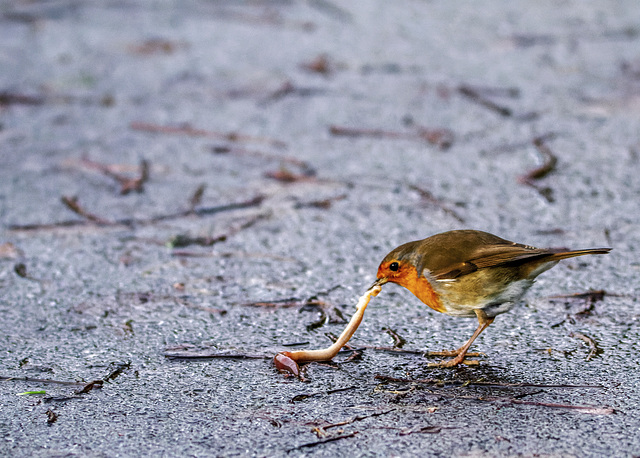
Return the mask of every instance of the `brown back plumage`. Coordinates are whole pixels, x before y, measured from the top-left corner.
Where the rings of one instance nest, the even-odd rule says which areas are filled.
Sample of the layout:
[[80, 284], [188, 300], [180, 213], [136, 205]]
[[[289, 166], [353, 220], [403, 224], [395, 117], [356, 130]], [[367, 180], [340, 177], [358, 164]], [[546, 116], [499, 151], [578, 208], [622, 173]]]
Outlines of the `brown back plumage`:
[[516, 266], [529, 263], [536, 265], [547, 262], [552, 262], [567, 258], [591, 254], [604, 254], [609, 252], [611, 248], [598, 248], [568, 251], [564, 249], [542, 249], [509, 241], [485, 232], [470, 230], [459, 230], [442, 233], [422, 240], [407, 243], [397, 248], [387, 255], [386, 260], [396, 259], [408, 261], [417, 267], [417, 272], [423, 272], [426, 268], [434, 278], [439, 280], [454, 279], [485, 268], [503, 266]]

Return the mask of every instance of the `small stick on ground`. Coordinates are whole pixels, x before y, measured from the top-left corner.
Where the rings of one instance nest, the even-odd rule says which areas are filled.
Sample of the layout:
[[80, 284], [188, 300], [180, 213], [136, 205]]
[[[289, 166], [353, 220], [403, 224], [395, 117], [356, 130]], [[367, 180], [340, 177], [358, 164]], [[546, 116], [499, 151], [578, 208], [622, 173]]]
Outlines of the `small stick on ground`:
[[129, 126], [134, 130], [155, 133], [181, 135], [185, 135], [195, 137], [203, 137], [214, 138], [232, 142], [253, 142], [266, 143], [279, 148], [286, 148], [286, 143], [280, 140], [263, 137], [259, 137], [241, 134], [234, 132], [227, 133], [195, 128], [188, 125], [176, 126], [167, 126], [144, 122], [135, 121]]
[[318, 181], [313, 172], [303, 171], [303, 173], [295, 173], [282, 165], [279, 170], [272, 172], [266, 172], [264, 177], [270, 178], [283, 183], [288, 184], [299, 182], [314, 182]]
[[550, 299], [567, 299], [571, 300], [573, 299], [580, 300], [584, 300], [588, 302], [597, 302], [602, 301], [605, 295], [609, 295], [616, 296], [616, 295], [608, 293], [604, 290], [592, 290], [587, 292], [562, 295], [549, 296]]
[[267, 160], [279, 161], [285, 163], [298, 167], [303, 170], [306, 175], [315, 175], [315, 170], [306, 162], [296, 158], [288, 156], [284, 156], [252, 150], [234, 146], [224, 145], [211, 146], [211, 151], [215, 154], [227, 154], [237, 156], [246, 156], [259, 158]]
[[464, 96], [490, 110], [495, 112], [504, 117], [509, 117], [513, 115], [513, 113], [511, 109], [500, 105], [488, 99], [477, 89], [467, 85], [462, 85], [458, 87], [458, 92]]
[[306, 399], [312, 397], [337, 393], [348, 391], [352, 390], [357, 388], [357, 386], [348, 386], [350, 387], [338, 388], [321, 392], [317, 392], [306, 394], [302, 394], [294, 396], [290, 401], [292, 403], [298, 402]]
[[298, 446], [291, 449], [287, 450], [287, 452], [313, 447], [324, 444], [329, 442], [333, 442], [339, 440], [356, 436], [359, 432], [355, 430], [354, 432], [346, 434], [325, 438], [315, 442], [307, 443]]
[[196, 207], [200, 205], [206, 188], [206, 184], [201, 184], [193, 193], [189, 200], [189, 211], [191, 214], [195, 213]]
[[34, 383], [43, 384], [52, 384], [70, 386], [82, 386], [86, 385], [86, 382], [81, 382], [61, 381], [49, 379], [44, 379], [28, 377], [16, 377], [0, 376], [0, 381], [17, 381]]
[[436, 129], [422, 128], [418, 128], [417, 136], [425, 140], [429, 143], [437, 147], [441, 150], [445, 150], [449, 149], [452, 145], [454, 141], [455, 136], [453, 132], [449, 129], [443, 128], [434, 128]]
[[615, 413], [615, 409], [608, 406], [576, 405], [556, 403], [551, 403], [532, 401], [526, 401], [514, 398], [504, 397], [482, 396], [484, 397], [466, 396], [452, 396], [461, 398], [487, 402], [504, 403], [508, 403], [520, 405], [525, 405], [563, 409], [570, 410], [597, 415], [609, 415]]
[[400, 132], [381, 129], [360, 128], [356, 128], [333, 125], [329, 127], [329, 133], [335, 136], [360, 137], [382, 138], [393, 139], [424, 140], [431, 144], [438, 146], [440, 149], [445, 150], [449, 148], [453, 142], [454, 136], [453, 132], [448, 129], [440, 128], [436, 128], [432, 129], [423, 127], [419, 127], [416, 132]]
[[563, 295], [550, 296], [549, 299], [553, 300], [557, 299], [576, 300], [584, 301], [586, 304], [583, 309], [571, 315], [567, 315], [565, 319], [551, 326], [553, 328], [558, 327], [574, 317], [588, 316], [595, 308], [595, 304], [603, 299], [605, 295], [615, 296], [619, 296], [619, 295], [608, 293], [604, 290], [596, 290], [583, 293], [578, 293]]
[[501, 87], [479, 86], [469, 85], [468, 84], [461, 86], [473, 91], [479, 95], [486, 97], [497, 97], [510, 98], [515, 99], [520, 97], [520, 89], [516, 87]]
[[45, 102], [45, 98], [40, 96], [36, 96], [6, 91], [2, 91], [0, 94], [0, 107], [5, 106], [17, 104], [24, 105], [40, 105]]
[[570, 337], [577, 338], [584, 341], [590, 347], [590, 351], [585, 360], [585, 361], [589, 361], [599, 354], [603, 353], [603, 350], [599, 348], [597, 344], [594, 339], [584, 334], [577, 332], [570, 333]]
[[393, 348], [397, 349], [401, 348], [406, 344], [406, 340], [402, 337], [398, 335], [396, 331], [390, 328], [384, 328], [383, 330], [392, 337], [393, 341]]
[[94, 169], [118, 182], [120, 186], [120, 194], [125, 195], [133, 191], [140, 193], [144, 191], [144, 184], [149, 178], [149, 163], [145, 160], [141, 160], [139, 167], [139, 176], [135, 178], [128, 177], [114, 171], [112, 166], [103, 164], [84, 158], [83, 158], [80, 163], [88, 168]]
[[95, 380], [93, 381], [88, 383], [84, 385], [84, 387], [79, 390], [78, 390], [73, 393], [77, 395], [80, 394], [84, 394], [88, 393], [95, 388], [102, 388], [103, 386], [104, 381], [102, 380]]
[[89, 222], [104, 226], [118, 224], [98, 216], [83, 209], [78, 202], [77, 197], [62, 196], [61, 200], [70, 210], [89, 221]]
[[108, 375], [103, 378], [103, 381], [108, 382], [114, 380], [126, 370], [130, 368], [131, 364], [130, 360], [129, 362], [120, 363], [116, 364], [115, 368]]
[[342, 200], [346, 198], [348, 194], [341, 194], [339, 195], [319, 200], [315, 200], [307, 202], [300, 202], [296, 203], [295, 207], [296, 209], [309, 207], [322, 209], [324, 210], [329, 209], [334, 202]]
[[215, 236], [200, 236], [194, 237], [187, 235], [178, 235], [171, 238], [166, 245], [171, 248], [181, 248], [193, 245], [206, 246], [212, 246], [217, 243], [225, 241], [230, 237], [244, 230], [249, 228], [261, 220], [267, 218], [271, 214], [263, 214], [254, 215], [253, 217], [247, 219], [234, 227], [230, 227], [225, 233]]
[[458, 213], [447, 205], [440, 199], [436, 198], [431, 192], [415, 185], [409, 185], [409, 188], [419, 193], [421, 198], [425, 201], [439, 208], [447, 214], [451, 216], [459, 222], [464, 224], [465, 220]]
[[202, 217], [224, 212], [258, 206], [264, 201], [264, 196], [259, 195], [254, 198], [236, 203], [225, 204], [217, 206], [197, 208], [196, 210], [189, 209], [177, 212], [146, 218], [127, 218], [111, 221], [87, 212], [79, 206], [76, 198], [63, 197], [63, 202], [71, 209], [87, 219], [86, 221], [63, 221], [55, 223], [16, 225], [9, 225], [9, 229], [15, 231], [26, 231], [55, 229], [65, 227], [71, 227], [91, 225], [98, 226], [123, 226], [132, 227], [138, 225], [146, 225], [168, 220], [177, 219], [192, 216]]
[[555, 170], [557, 163], [557, 158], [545, 143], [545, 137], [539, 136], [534, 139], [533, 143], [543, 158], [543, 164], [536, 168], [519, 177], [518, 180], [521, 184], [525, 184], [535, 189], [549, 202], [553, 202], [552, 190], [547, 187], [541, 187], [536, 184], [535, 181], [545, 177], [550, 173]]
[[242, 353], [228, 353], [220, 352], [180, 350], [173, 351], [167, 350], [164, 355], [167, 359], [178, 360], [207, 359], [230, 359], [234, 360], [241, 359], [268, 359], [272, 358], [272, 355], [265, 355]]
[[335, 70], [335, 66], [328, 56], [325, 54], [320, 54], [312, 60], [312, 61], [300, 64], [301, 68], [309, 72], [316, 73], [320, 74], [326, 77], [333, 73]]
[[315, 427], [313, 428], [313, 432], [319, 437], [326, 437], [326, 430], [337, 427], [349, 425], [354, 423], [360, 421], [367, 419], [381, 416], [386, 415], [397, 410], [394, 408], [388, 410], [367, 415], [353, 417], [350, 419], [343, 421]]
[[579, 385], [557, 384], [544, 384], [528, 383], [524, 382], [520, 383], [489, 382], [481, 381], [459, 380], [424, 379], [419, 379], [399, 378], [383, 375], [376, 375], [374, 379], [386, 382], [413, 384], [421, 384], [441, 386], [451, 385], [456, 386], [469, 386], [502, 387], [522, 387], [545, 388], [576, 389], [592, 388], [597, 389], [604, 389], [605, 387], [601, 385]]
[[397, 139], [410, 138], [409, 134], [400, 132], [381, 130], [383, 129], [355, 128], [332, 125], [329, 129], [330, 134], [337, 136], [360, 137], [386, 138]]
[[369, 350], [386, 352], [402, 354], [425, 355], [425, 350], [411, 350], [403, 349], [395, 347], [382, 346], [366, 345], [361, 345], [356, 349], [364, 349]]
[[328, 90], [321, 88], [307, 88], [295, 86], [290, 80], [286, 80], [281, 86], [266, 97], [259, 104], [263, 106], [283, 99], [286, 97], [291, 96], [307, 97], [326, 93]]
[[545, 143], [544, 137], [535, 137], [533, 143], [543, 158], [543, 164], [539, 167], [533, 169], [520, 177], [520, 181], [529, 185], [529, 182], [543, 178], [554, 170], [557, 164], [557, 158]]

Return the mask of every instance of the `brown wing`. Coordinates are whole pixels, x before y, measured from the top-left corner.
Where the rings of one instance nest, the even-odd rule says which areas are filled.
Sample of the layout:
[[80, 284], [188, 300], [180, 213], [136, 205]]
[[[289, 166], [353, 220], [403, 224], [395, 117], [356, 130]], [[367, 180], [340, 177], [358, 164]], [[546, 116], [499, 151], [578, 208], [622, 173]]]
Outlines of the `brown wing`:
[[441, 280], [446, 279], [454, 279], [471, 273], [480, 269], [508, 265], [518, 265], [538, 259], [551, 258], [555, 253], [549, 250], [533, 248], [525, 246], [513, 245], [515, 246], [509, 246], [491, 247], [484, 250], [480, 250], [475, 256], [468, 260], [451, 265], [438, 271], [432, 271], [432, 275], [437, 279]]
[[539, 259], [559, 260], [565, 257], [576, 256], [583, 254], [591, 254], [593, 250], [586, 250], [571, 252], [561, 249], [541, 249], [509, 241], [485, 232], [477, 231], [462, 230], [448, 232], [431, 237], [422, 241], [422, 253], [421, 262], [422, 270], [428, 269], [431, 275], [439, 280], [455, 279], [484, 268], [508, 265], [519, 265]]
[[417, 267], [418, 272], [428, 271], [430, 276], [434, 277], [438, 280], [452, 280], [484, 268], [508, 265], [520, 265], [532, 262], [532, 267], [536, 265], [535, 260], [546, 261], [557, 261], [561, 259], [588, 254], [598, 254], [607, 253], [610, 249], [604, 248], [570, 251], [563, 249], [542, 249], [509, 241], [485, 232], [472, 230], [456, 230], [435, 235], [426, 239], [407, 243], [396, 248], [386, 256], [383, 262], [395, 259], [408, 261]]

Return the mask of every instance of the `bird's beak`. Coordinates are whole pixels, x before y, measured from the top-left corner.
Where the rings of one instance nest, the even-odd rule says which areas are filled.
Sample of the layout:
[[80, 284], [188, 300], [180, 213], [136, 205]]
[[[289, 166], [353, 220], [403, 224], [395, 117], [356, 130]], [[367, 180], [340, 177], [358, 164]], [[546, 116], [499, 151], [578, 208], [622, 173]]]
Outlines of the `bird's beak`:
[[386, 277], [382, 277], [377, 279], [376, 279], [369, 289], [370, 289], [376, 286], [381, 286], [388, 282], [388, 280]]

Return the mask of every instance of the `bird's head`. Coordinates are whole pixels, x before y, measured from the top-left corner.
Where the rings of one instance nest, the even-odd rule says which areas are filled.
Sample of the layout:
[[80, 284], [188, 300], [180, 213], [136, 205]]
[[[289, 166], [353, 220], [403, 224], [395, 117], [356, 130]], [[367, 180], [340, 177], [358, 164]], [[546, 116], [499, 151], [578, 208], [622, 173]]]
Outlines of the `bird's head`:
[[407, 287], [409, 283], [415, 280], [417, 272], [416, 267], [419, 261], [416, 257], [420, 256], [416, 250], [416, 242], [409, 242], [395, 249], [385, 256], [379, 266], [376, 278], [374, 285], [382, 285], [388, 282], [396, 283], [402, 286]]

